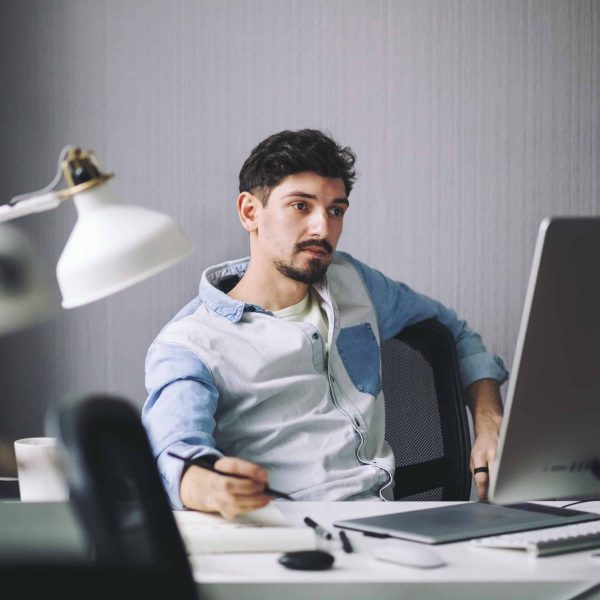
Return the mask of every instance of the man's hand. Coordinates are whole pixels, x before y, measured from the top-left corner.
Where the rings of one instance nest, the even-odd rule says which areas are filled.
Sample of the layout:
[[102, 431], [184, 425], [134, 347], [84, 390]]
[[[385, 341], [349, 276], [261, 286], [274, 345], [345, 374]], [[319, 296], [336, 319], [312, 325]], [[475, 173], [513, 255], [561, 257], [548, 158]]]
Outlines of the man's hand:
[[486, 500], [489, 486], [489, 472], [484, 472], [474, 473], [475, 469], [479, 467], [489, 467], [495, 459], [498, 439], [498, 434], [491, 432], [476, 436], [472, 447], [470, 463], [471, 472], [475, 483], [479, 500]]
[[[474, 382], [467, 389], [467, 399], [473, 417], [474, 435], [474, 441], [471, 452], [470, 466], [472, 474], [478, 468], [489, 468], [495, 459], [503, 411], [502, 402], [498, 383], [491, 379], [485, 379]], [[486, 500], [489, 484], [489, 472], [480, 472], [473, 474], [479, 500]]]
[[271, 497], [262, 493], [267, 482], [267, 472], [256, 464], [241, 459], [230, 457], [224, 457], [215, 462], [215, 468], [222, 471], [243, 476], [248, 479], [234, 478], [212, 472], [195, 465], [189, 467], [183, 474], [180, 485], [180, 494], [184, 506], [196, 510], [207, 512], [217, 512], [226, 518], [231, 519], [241, 514], [263, 507], [271, 501]]

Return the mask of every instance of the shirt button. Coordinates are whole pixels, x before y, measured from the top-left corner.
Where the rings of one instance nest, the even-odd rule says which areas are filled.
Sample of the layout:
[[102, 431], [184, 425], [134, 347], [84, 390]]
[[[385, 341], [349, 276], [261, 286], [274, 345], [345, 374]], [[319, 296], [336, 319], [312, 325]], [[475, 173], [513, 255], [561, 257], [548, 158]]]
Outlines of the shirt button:
[[312, 337], [314, 340], [318, 340], [319, 338], [319, 334], [315, 332], [315, 333], [312, 334]]

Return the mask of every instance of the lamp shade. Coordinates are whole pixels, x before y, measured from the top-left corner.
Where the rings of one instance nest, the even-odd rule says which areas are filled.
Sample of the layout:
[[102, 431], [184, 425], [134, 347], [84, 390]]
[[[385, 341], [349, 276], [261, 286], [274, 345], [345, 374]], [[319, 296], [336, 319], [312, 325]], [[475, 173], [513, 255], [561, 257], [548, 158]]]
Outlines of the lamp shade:
[[94, 301], [124, 289], [169, 267], [189, 254], [193, 248], [170, 217], [152, 210], [136, 206], [120, 204], [113, 196], [109, 184], [103, 183], [73, 195], [78, 214], [78, 219], [58, 262], [56, 272], [64, 308], [74, 308]]
[[7, 333], [32, 324], [43, 318], [49, 313], [48, 292], [47, 286], [37, 259], [37, 255], [25, 236], [16, 229], [7, 225], [1, 225], [0, 230], [0, 333]]

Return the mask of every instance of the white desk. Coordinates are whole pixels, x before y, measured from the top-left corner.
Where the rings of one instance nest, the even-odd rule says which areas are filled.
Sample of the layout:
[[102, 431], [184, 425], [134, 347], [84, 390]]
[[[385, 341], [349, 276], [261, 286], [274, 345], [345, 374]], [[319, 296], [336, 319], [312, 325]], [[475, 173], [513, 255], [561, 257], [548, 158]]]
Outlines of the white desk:
[[[347, 554], [339, 548], [332, 549], [336, 561], [332, 570], [305, 572], [288, 570], [276, 562], [281, 553], [214, 554], [193, 556], [191, 560], [201, 599], [274, 600], [345, 600], [422, 599], [465, 600], [471, 598], [487, 600], [507, 600], [515, 598], [531, 600], [564, 600], [574, 598], [600, 581], [600, 558], [591, 558], [592, 551], [537, 558], [509, 551], [469, 548], [468, 541], [434, 546], [448, 564], [434, 570], [422, 570], [379, 562], [369, 557], [369, 549], [375, 545], [395, 542], [366, 537], [359, 533], [349, 531], [349, 536], [355, 549], [355, 553]], [[82, 555], [85, 547], [81, 531], [69, 504], [23, 505], [19, 503], [0, 503], [0, 557], [7, 553], [13, 558], [19, 555], [62, 556], [70, 559]], [[303, 526], [303, 518], [308, 515], [324, 526], [331, 528], [331, 523], [339, 519], [432, 507], [440, 503], [415, 503], [351, 502], [325, 503], [277, 502], [278, 506], [292, 525]], [[600, 511], [599, 502], [582, 505], [582, 509]], [[581, 596], [581, 600], [600, 599], [600, 589], [593, 594]]]
[[[394, 542], [363, 536], [360, 532], [348, 532], [355, 553], [347, 554], [340, 549], [332, 550], [336, 560], [332, 570], [317, 572], [290, 571], [277, 563], [280, 553], [202, 555], [192, 557], [194, 575], [203, 599], [223, 599], [262, 600], [281, 598], [286, 600], [327, 599], [351, 600], [357, 598], [364, 600], [441, 598], [445, 600], [475, 598], [488, 600], [517, 598], [548, 600], [573, 598], [600, 581], [600, 558], [591, 558], [592, 551], [537, 558], [510, 551], [472, 548], [465, 542], [434, 546], [448, 564], [438, 569], [423, 570], [385, 563], [370, 558], [368, 552], [373, 546]], [[278, 502], [279, 507], [292, 524], [300, 526], [305, 516], [310, 516], [323, 526], [330, 527], [332, 522], [340, 519], [436, 506], [441, 503], [418, 503], [340, 502], [336, 503]], [[600, 503], [588, 503], [580, 508], [600, 511]], [[585, 595], [586, 600], [600, 597], [600, 589], [593, 595]]]

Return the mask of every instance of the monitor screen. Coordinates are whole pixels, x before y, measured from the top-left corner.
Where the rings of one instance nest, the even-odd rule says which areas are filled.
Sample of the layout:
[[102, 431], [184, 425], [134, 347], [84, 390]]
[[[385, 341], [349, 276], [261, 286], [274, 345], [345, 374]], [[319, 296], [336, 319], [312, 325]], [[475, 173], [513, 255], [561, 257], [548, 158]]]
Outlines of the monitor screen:
[[505, 405], [505, 413], [500, 435], [497, 457], [490, 471], [490, 501], [500, 504], [530, 500], [585, 499], [600, 497], [600, 477], [598, 463], [600, 456], [600, 217], [580, 218], [557, 218], [546, 218], [540, 225]]

